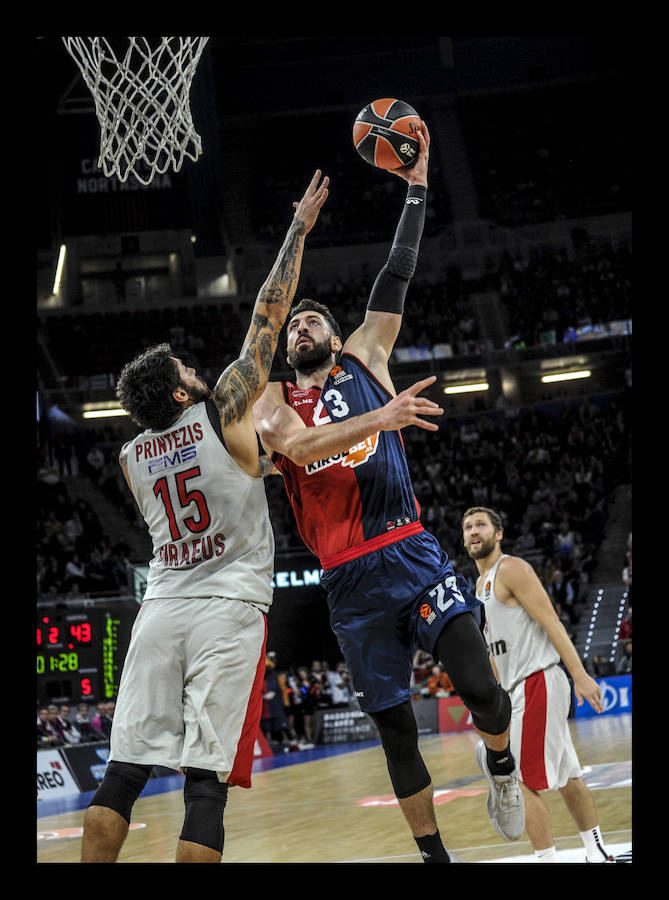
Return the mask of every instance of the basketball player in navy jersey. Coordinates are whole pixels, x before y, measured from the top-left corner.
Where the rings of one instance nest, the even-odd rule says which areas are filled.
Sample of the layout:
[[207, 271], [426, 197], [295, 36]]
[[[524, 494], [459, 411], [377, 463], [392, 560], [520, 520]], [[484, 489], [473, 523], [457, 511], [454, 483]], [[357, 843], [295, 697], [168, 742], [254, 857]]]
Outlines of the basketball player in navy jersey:
[[[486, 746], [485, 763], [490, 785], [488, 809], [494, 827], [508, 840], [518, 839], [524, 830], [524, 808], [509, 743], [510, 698], [494, 679], [480, 627], [481, 604], [468, 589], [462, 576], [456, 576], [446, 553], [422, 526], [400, 432], [387, 424], [388, 412], [398, 402], [408, 403], [406, 391], [396, 397], [387, 364], [402, 323], [405, 295], [416, 264], [425, 213], [430, 133], [422, 122], [416, 165], [393, 171], [409, 184], [389, 257], [375, 280], [362, 324], [343, 344], [339, 327], [326, 306], [305, 298], [290, 313], [287, 328], [287, 360], [295, 372], [295, 383], [270, 382], [254, 410], [257, 431], [266, 450], [283, 479], [302, 539], [321, 562], [332, 627], [351, 673], [353, 686], [361, 707], [378, 727], [394, 791], [425, 863], [453, 862], [442, 842], [435, 817], [431, 779], [419, 751], [415, 718], [411, 705], [410, 680], [414, 650], [418, 644], [443, 664]], [[435, 381], [432, 377], [413, 387], [419, 390]], [[436, 431], [436, 422], [422, 427]]]
[[252, 417], [252, 405], [267, 383], [277, 343], [297, 287], [305, 241], [328, 194], [328, 180], [318, 169], [299, 203], [273, 268], [258, 294], [239, 358], [224, 370], [213, 390], [164, 343], [148, 349], [124, 367], [117, 385], [118, 400], [144, 431], [122, 448], [119, 461], [130, 489], [149, 528], [154, 550], [145, 595], [133, 628], [129, 650], [123, 668], [111, 734], [109, 764], [85, 814], [81, 862], [115, 862], [128, 833], [132, 809], [155, 764], [184, 771], [184, 821], [176, 852], [176, 862], [221, 862], [224, 839], [223, 817], [229, 784], [250, 788], [254, 745], [261, 714], [266, 635], [266, 613], [271, 603], [274, 546]]

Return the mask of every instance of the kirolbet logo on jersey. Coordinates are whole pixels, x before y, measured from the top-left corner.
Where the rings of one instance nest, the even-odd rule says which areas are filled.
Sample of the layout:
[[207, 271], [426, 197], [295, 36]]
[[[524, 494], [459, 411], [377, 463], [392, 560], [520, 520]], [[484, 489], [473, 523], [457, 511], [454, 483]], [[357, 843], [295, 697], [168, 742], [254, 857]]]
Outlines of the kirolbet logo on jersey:
[[347, 452], [343, 452], [326, 459], [321, 460], [305, 465], [305, 471], [307, 475], [315, 474], [334, 465], [341, 464], [342, 467], [348, 467], [353, 468], [365, 463], [372, 456], [377, 452], [379, 434], [377, 433], [369, 437], [350, 448]]
[[364, 463], [373, 455], [376, 453], [379, 435], [378, 433], [362, 441], [349, 450], [341, 464], [345, 467], [355, 467]]

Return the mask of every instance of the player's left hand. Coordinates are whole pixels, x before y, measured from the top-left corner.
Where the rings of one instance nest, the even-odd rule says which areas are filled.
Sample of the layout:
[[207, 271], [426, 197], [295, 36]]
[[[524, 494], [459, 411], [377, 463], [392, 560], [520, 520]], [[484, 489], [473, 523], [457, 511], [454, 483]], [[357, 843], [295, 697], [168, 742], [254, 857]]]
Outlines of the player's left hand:
[[437, 431], [439, 426], [435, 423], [419, 418], [424, 415], [433, 416], [441, 416], [444, 412], [443, 408], [428, 398], [417, 396], [420, 392], [435, 383], [437, 377], [433, 375], [419, 381], [410, 386], [395, 397], [379, 410], [383, 423], [380, 429], [386, 431], [398, 430], [413, 425], [428, 430]]
[[394, 174], [411, 184], [418, 184], [427, 187], [427, 172], [428, 168], [430, 139], [428, 128], [425, 122], [421, 119], [421, 126], [417, 133], [417, 137], [419, 144], [419, 154], [415, 163], [411, 166], [405, 166], [395, 169], [389, 170]]
[[586, 673], [585, 675], [578, 679], [574, 679], [574, 691], [577, 701], [578, 707], [583, 704], [585, 698], [596, 712], [601, 713], [605, 710], [602, 705], [601, 691], [598, 682]]
[[322, 174], [321, 170], [317, 169], [301, 200], [292, 203], [295, 210], [294, 218], [300, 219], [304, 226], [304, 233], [307, 234], [313, 227], [317, 219], [321, 208], [325, 202], [328, 196], [329, 177], [325, 176], [321, 179]]

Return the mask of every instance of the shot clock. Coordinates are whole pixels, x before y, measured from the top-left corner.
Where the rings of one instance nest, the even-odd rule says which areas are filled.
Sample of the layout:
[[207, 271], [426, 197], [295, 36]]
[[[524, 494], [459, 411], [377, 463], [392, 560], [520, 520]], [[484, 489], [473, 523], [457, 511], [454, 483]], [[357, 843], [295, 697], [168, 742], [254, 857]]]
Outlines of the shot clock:
[[137, 603], [127, 600], [107, 601], [102, 607], [60, 608], [44, 607], [37, 609], [36, 638], [37, 702], [44, 703], [55, 701], [74, 703], [112, 700], [116, 697], [122, 668], [129, 642], [132, 625], [139, 609]]

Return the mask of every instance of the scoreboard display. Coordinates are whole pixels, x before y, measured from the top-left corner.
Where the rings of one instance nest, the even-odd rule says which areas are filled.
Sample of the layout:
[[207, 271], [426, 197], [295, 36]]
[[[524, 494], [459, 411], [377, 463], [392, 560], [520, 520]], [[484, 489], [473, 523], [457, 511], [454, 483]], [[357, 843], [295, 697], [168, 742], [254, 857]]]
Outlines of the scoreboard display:
[[108, 602], [102, 607], [41, 608], [37, 610], [36, 637], [36, 659], [37, 699], [39, 703], [60, 702], [76, 703], [115, 700], [132, 627], [139, 609], [136, 603], [125, 600], [117, 602]]

